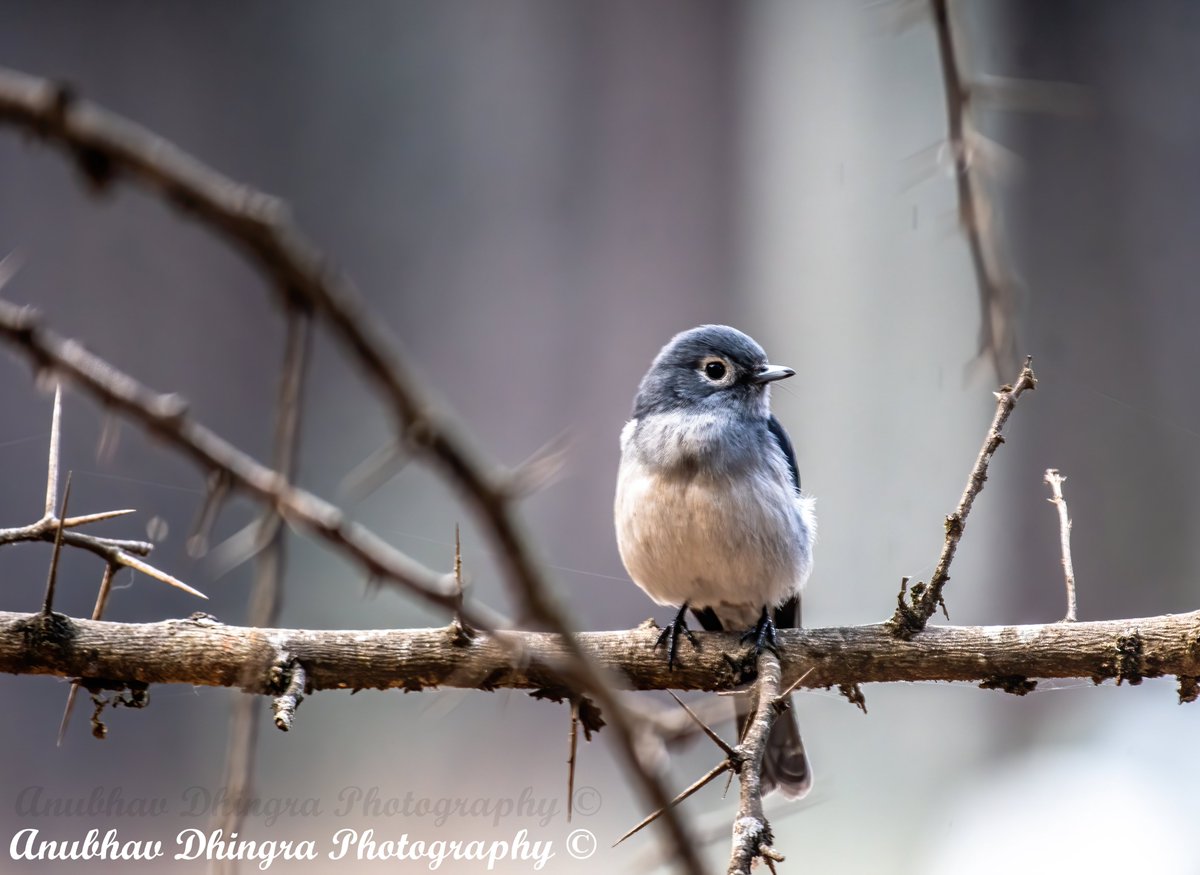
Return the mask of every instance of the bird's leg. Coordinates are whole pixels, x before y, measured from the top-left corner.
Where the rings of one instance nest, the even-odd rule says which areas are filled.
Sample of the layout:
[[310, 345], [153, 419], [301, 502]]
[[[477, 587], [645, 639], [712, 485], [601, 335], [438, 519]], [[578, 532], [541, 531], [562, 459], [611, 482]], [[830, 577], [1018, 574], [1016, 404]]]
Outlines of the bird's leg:
[[765, 605], [761, 615], [756, 625], [744, 633], [741, 637], [741, 642], [753, 641], [756, 655], [764, 649], [769, 649], [778, 656], [775, 624], [767, 607]]
[[679, 638], [681, 634], [685, 635], [695, 649], [699, 649], [698, 641], [688, 627], [686, 621], [686, 612], [689, 605], [685, 602], [680, 608], [674, 620], [663, 628], [654, 645], [656, 649], [666, 644], [668, 651], [668, 670], [673, 669], [677, 651]]

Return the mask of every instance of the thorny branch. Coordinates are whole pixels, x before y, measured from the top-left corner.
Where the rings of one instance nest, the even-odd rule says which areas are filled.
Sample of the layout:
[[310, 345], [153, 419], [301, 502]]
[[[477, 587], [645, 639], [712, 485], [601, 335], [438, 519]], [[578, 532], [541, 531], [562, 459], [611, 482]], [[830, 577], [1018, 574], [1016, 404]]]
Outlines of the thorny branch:
[[453, 609], [453, 600], [446, 590], [443, 576], [428, 569], [393, 548], [360, 525], [347, 521], [339, 509], [290, 483], [283, 475], [261, 464], [191, 418], [185, 401], [178, 396], [158, 394], [77, 344], [39, 325], [39, 313], [0, 299], [0, 337], [26, 354], [37, 369], [49, 369], [59, 376], [71, 380], [109, 408], [132, 419], [177, 450], [193, 458], [208, 471], [220, 471], [230, 484], [265, 502], [283, 518], [302, 527], [353, 557], [373, 576], [397, 584], [433, 604]]
[[[526, 478], [494, 469], [478, 455], [423, 390], [412, 369], [380, 323], [369, 316], [352, 281], [330, 265], [324, 255], [303, 236], [279, 201], [223, 176], [153, 133], [81, 99], [66, 87], [12, 71], [0, 70], [0, 122], [12, 123], [67, 150], [91, 184], [100, 189], [122, 175], [154, 191], [246, 252], [287, 297], [300, 299], [328, 324], [395, 413], [399, 441], [423, 452], [462, 493], [480, 517], [506, 567], [509, 588], [529, 619], [562, 635], [574, 685], [593, 697], [606, 713], [624, 763], [648, 802], [661, 807], [670, 801], [659, 779], [639, 761], [629, 717], [604, 678], [576, 645], [567, 616], [555, 600], [511, 507]], [[372, 575], [399, 583], [426, 599], [447, 607], [439, 577], [343, 518], [335, 508], [291, 486], [280, 474], [261, 467], [213, 434], [187, 421], [186, 411], [178, 399], [141, 397], [160, 406], [147, 408], [124, 397], [115, 405], [125, 412], [153, 412], [143, 423], [155, 434], [175, 438], [175, 444], [209, 467], [237, 474], [231, 480], [276, 509], [285, 520], [294, 521], [362, 560]], [[694, 847], [682, 823], [668, 811], [664, 821], [682, 865], [690, 874], [703, 871]], [[215, 464], [211, 451], [217, 451], [225, 465]], [[25, 325], [22, 334], [33, 334], [33, 326]], [[77, 373], [90, 390], [97, 387]]]
[[780, 697], [781, 671], [779, 659], [768, 648], [758, 655], [758, 678], [753, 687], [756, 704], [738, 748], [741, 760], [738, 772], [740, 789], [738, 810], [734, 820], [731, 856], [728, 871], [729, 875], [749, 875], [755, 860], [763, 859], [774, 873], [774, 862], [783, 862], [783, 857], [772, 846], [773, 834], [763, 811], [761, 782], [762, 762], [772, 726], [780, 708], [786, 706]]
[[1002, 374], [1016, 358], [1016, 288], [1012, 278], [1006, 272], [999, 252], [993, 214], [981, 180], [983, 141], [972, 123], [972, 88], [965, 78], [961, 66], [961, 47], [957, 46], [949, 0], [931, 0], [931, 5], [943, 78], [947, 119], [947, 143], [952, 159], [958, 199], [959, 222], [966, 236], [979, 291], [981, 318], [978, 356], [988, 358], [996, 375]]
[[126, 515], [135, 512], [128, 509], [114, 510], [64, 518], [54, 510], [57, 500], [61, 447], [62, 387], [56, 387], [47, 468], [47, 489], [43, 516], [34, 523], [24, 526], [0, 529], [0, 547], [15, 543], [34, 541], [47, 541], [81, 549], [91, 552], [106, 560], [107, 564], [127, 567], [198, 597], [207, 598], [204, 594], [134, 555], [147, 556], [154, 546], [147, 542], [107, 538], [89, 535], [69, 530], [82, 526]]
[[[148, 684], [172, 683], [239, 688], [251, 693], [276, 695], [271, 672], [283, 651], [306, 668], [308, 689], [403, 689], [415, 691], [439, 687], [483, 690], [561, 688], [566, 643], [558, 635], [541, 632], [505, 632], [503, 636], [519, 641], [522, 659], [513, 659], [514, 649], [494, 633], [481, 632], [464, 647], [452, 625], [438, 628], [399, 630], [312, 630], [239, 627], [221, 623], [208, 616], [135, 624], [69, 618], [56, 614], [0, 612], [0, 672], [76, 677]], [[1200, 677], [1200, 611], [1132, 619], [1009, 626], [932, 626], [910, 640], [895, 638], [887, 624], [777, 631], [783, 683], [809, 689], [907, 681], [960, 681], [1022, 695], [1036, 687], [1035, 678], [1076, 678], [1137, 684], [1143, 679], [1174, 675], [1182, 682]], [[741, 658], [746, 651], [737, 634], [696, 632], [701, 648], [671, 671], [652, 646], [658, 629], [648, 624], [631, 630], [577, 633], [577, 645], [626, 689], [723, 690], [741, 688], [754, 679], [754, 666]]]
[[967, 518], [976, 497], [984, 488], [991, 459], [1004, 441], [1002, 429], [1021, 395], [1026, 391], [1036, 388], [1037, 379], [1031, 367], [1031, 357], [1027, 357], [1015, 384], [1002, 386], [996, 393], [997, 407], [994, 417], [955, 511], [945, 519], [945, 538], [942, 551], [928, 585], [917, 583], [906, 596], [907, 578], [903, 583], [898, 598], [898, 605], [888, 624], [898, 637], [908, 638], [921, 632], [938, 607], [945, 608], [942, 592], [949, 579], [950, 566], [965, 529]]

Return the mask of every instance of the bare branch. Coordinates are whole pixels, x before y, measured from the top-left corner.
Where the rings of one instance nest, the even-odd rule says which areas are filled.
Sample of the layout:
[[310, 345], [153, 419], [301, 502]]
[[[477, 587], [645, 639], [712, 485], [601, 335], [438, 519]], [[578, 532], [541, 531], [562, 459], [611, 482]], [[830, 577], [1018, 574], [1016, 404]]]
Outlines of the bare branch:
[[[566, 646], [558, 635], [538, 632], [482, 633], [467, 646], [457, 643], [452, 627], [405, 630], [316, 630], [252, 628], [224, 625], [207, 616], [142, 624], [99, 622], [52, 615], [53, 623], [42, 622], [42, 615], [0, 612], [0, 672], [129, 681], [235, 687], [254, 693], [272, 692], [270, 670], [282, 649], [304, 664], [310, 689], [422, 689], [441, 686], [469, 689], [544, 689], [564, 686]], [[800, 688], [906, 681], [967, 681], [1012, 692], [1027, 692], [1035, 678], [1081, 678], [1137, 682], [1149, 676], [1200, 676], [1200, 613], [1196, 612], [1145, 618], [1016, 626], [935, 626], [910, 640], [896, 639], [887, 624], [777, 631], [785, 684], [809, 671]], [[652, 648], [654, 629], [578, 633], [577, 645], [627, 689], [722, 690], [744, 686], [753, 676], [753, 666], [740, 662], [745, 649], [735, 633], [696, 633], [703, 648], [672, 671]]]
[[[115, 550], [141, 555], [148, 555], [154, 547], [148, 542], [92, 536], [65, 530], [63, 537], [64, 543], [68, 546], [84, 549], [106, 558]], [[22, 542], [41, 541], [54, 542], [60, 521], [52, 515], [27, 526], [0, 529], [0, 546]], [[71, 520], [66, 520], [63, 527], [70, 530]]]
[[945, 611], [942, 592], [949, 579], [949, 570], [958, 544], [965, 530], [967, 518], [976, 497], [984, 488], [991, 459], [1004, 441], [1002, 430], [1018, 399], [1025, 391], [1036, 388], [1037, 380], [1031, 366], [1032, 357], [1027, 357], [1015, 384], [1002, 386], [996, 393], [997, 407], [994, 417], [955, 511], [945, 519], [945, 540], [939, 560], [928, 585], [918, 584], [912, 588], [910, 600], [906, 602], [903, 584], [896, 609], [889, 623], [898, 637], [910, 637], [922, 631], [930, 618], [939, 606]]
[[741, 762], [737, 771], [740, 785], [739, 806], [734, 822], [729, 875], [749, 875], [754, 862], [761, 858], [769, 863], [782, 861], [782, 856], [772, 847], [773, 835], [763, 810], [761, 782], [763, 759], [772, 727], [777, 716], [781, 684], [781, 668], [779, 658], [769, 649], [764, 649], [757, 657], [758, 677], [754, 685], [756, 703], [738, 747]]
[[1070, 536], [1072, 525], [1061, 486], [1066, 479], [1057, 469], [1047, 469], [1044, 479], [1051, 489], [1052, 495], [1049, 501], [1056, 506], [1060, 525], [1060, 545], [1067, 597], [1067, 611], [1063, 621], [1075, 622], [1077, 618], [1076, 589], [1070, 543]]

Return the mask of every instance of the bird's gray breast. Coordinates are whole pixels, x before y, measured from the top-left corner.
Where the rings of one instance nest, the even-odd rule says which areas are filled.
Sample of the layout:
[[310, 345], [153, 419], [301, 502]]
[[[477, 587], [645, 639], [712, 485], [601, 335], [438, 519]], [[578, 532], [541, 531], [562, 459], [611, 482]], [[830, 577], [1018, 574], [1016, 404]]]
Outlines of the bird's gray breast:
[[811, 567], [811, 536], [783, 454], [762, 423], [735, 422], [720, 414], [672, 413], [653, 414], [628, 423], [622, 433], [622, 455], [615, 506], [618, 543], [625, 564], [636, 583], [661, 605], [690, 602], [693, 607], [778, 605], [800, 589]]

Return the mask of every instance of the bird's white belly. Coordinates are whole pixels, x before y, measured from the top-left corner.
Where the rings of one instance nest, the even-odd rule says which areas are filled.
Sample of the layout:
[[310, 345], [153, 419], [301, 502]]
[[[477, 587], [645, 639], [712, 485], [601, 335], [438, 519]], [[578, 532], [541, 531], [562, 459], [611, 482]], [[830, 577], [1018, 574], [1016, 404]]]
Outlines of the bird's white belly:
[[778, 605], [797, 592], [806, 580], [811, 566], [811, 531], [803, 515], [811, 513], [810, 500], [797, 498], [790, 484], [774, 480], [766, 469], [759, 476], [717, 477], [700, 474], [689, 477], [653, 474], [636, 458], [625, 458], [616, 496], [617, 538], [621, 556], [633, 580], [658, 604], [680, 605], [687, 601], [692, 607], [753, 606], [754, 615], [761, 605]]

